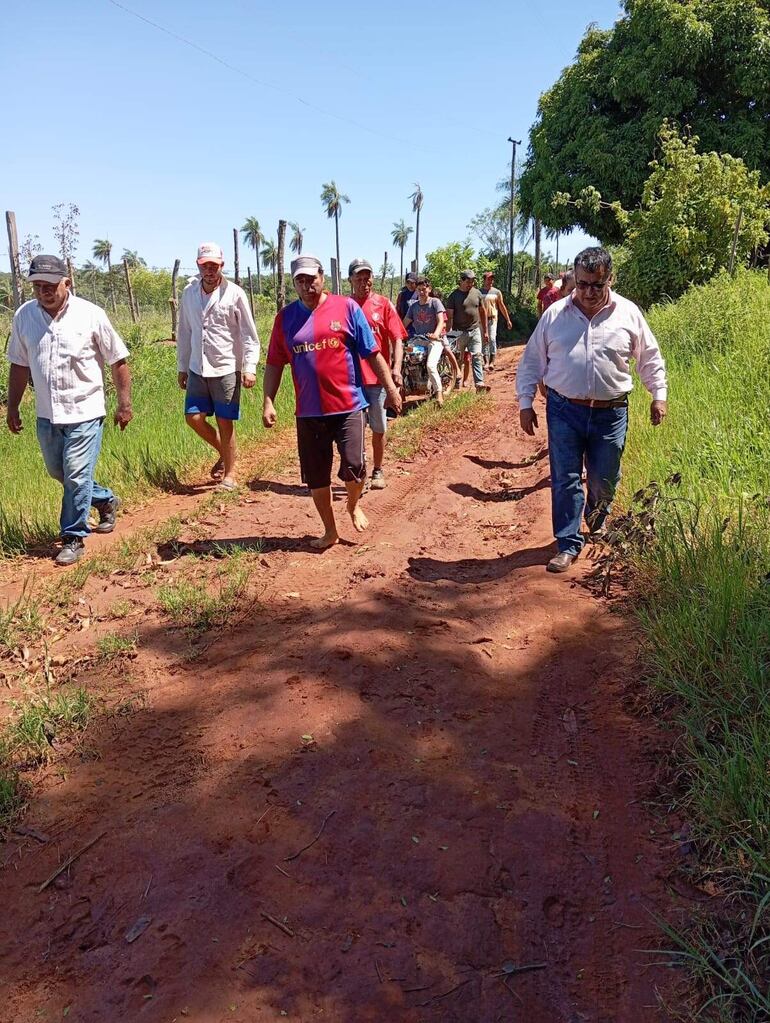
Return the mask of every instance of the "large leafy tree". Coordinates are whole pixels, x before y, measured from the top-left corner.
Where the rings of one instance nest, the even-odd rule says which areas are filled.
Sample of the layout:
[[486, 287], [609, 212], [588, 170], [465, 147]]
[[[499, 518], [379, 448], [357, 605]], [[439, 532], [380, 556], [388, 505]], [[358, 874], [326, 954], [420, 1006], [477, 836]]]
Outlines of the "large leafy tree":
[[528, 215], [537, 215], [547, 227], [560, 230], [576, 224], [608, 242], [622, 239], [617, 219], [607, 206], [594, 211], [550, 205], [556, 191], [576, 194], [593, 185], [608, 202], [616, 200], [631, 210], [641, 201], [649, 163], [656, 155], [656, 140], [665, 118], [688, 127], [700, 137], [704, 149], [730, 153], [770, 178], [770, 23], [767, 0], [624, 0], [625, 15], [607, 32], [590, 26], [579, 47], [576, 59], [540, 99], [537, 120], [531, 131], [529, 153], [520, 183], [520, 199]]
[[391, 234], [392, 242], [400, 249], [400, 271], [401, 283], [403, 286], [404, 276], [404, 262], [403, 257], [404, 249], [408, 241], [409, 236], [412, 232], [414, 228], [407, 226], [402, 218], [399, 222], [394, 222]]
[[445, 298], [455, 288], [461, 271], [465, 269], [478, 269], [471, 244], [466, 241], [462, 243], [455, 242], [445, 245], [427, 254], [425, 261], [425, 273], [430, 278], [433, 289], [440, 291]]
[[256, 257], [257, 285], [257, 293], [261, 293], [260, 250], [261, 245], [265, 239], [258, 220], [256, 217], [248, 217], [241, 229], [241, 234], [246, 245], [250, 246], [254, 250]]
[[350, 203], [350, 198], [339, 191], [333, 179], [331, 182], [323, 184], [320, 198], [328, 218], [334, 218], [335, 226], [335, 237], [337, 268], [337, 277], [341, 279], [341, 271], [339, 237], [339, 221], [342, 211], [342, 205]]

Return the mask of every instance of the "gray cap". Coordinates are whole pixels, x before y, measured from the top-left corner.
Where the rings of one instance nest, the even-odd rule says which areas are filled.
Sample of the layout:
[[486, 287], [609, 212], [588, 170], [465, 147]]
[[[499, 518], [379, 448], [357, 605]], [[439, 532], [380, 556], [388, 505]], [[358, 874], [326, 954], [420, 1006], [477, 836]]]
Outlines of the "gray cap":
[[476, 280], [476, 275], [474, 271], [470, 269], [468, 269], [461, 271], [459, 277], [463, 280]]
[[356, 273], [362, 270], [368, 270], [373, 274], [374, 272], [371, 263], [365, 259], [360, 257], [352, 260], [349, 265], [348, 276], [351, 277]]
[[291, 275], [293, 279], [302, 274], [312, 276], [316, 276], [319, 272], [323, 273], [323, 267], [321, 261], [316, 257], [312, 255], [300, 255], [290, 262]]
[[61, 259], [54, 255], [47, 255], [41, 254], [34, 257], [31, 262], [27, 278], [30, 282], [40, 281], [55, 284], [69, 275], [67, 266]]
[[414, 272], [410, 272], [406, 274], [405, 281], [410, 282], [416, 283], [418, 279], [418, 274]]

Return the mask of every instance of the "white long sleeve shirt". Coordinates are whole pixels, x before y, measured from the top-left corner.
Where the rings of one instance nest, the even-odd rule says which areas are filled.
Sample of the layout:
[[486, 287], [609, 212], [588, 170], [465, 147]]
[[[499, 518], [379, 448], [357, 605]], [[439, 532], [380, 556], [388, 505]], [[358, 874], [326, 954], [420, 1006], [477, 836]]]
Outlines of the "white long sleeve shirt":
[[37, 416], [58, 425], [82, 423], [105, 416], [103, 367], [129, 357], [128, 349], [113, 327], [106, 313], [91, 302], [70, 294], [61, 310], [52, 318], [35, 299], [24, 303], [14, 315], [7, 355], [9, 362], [29, 369], [34, 387]]
[[223, 278], [221, 285], [208, 295], [202, 289], [200, 279], [196, 278], [185, 287], [181, 297], [177, 330], [178, 372], [192, 372], [205, 377], [218, 377], [234, 372], [254, 374], [260, 357], [260, 342], [245, 292], [238, 286]]
[[665, 364], [657, 341], [639, 308], [632, 302], [610, 290], [608, 304], [589, 321], [574, 303], [572, 295], [547, 307], [528, 342], [517, 370], [516, 389], [521, 409], [531, 409], [539, 380], [566, 398], [608, 400], [617, 399], [631, 391], [633, 385], [630, 362], [633, 358], [643, 384], [655, 400], [667, 400], [667, 382]]

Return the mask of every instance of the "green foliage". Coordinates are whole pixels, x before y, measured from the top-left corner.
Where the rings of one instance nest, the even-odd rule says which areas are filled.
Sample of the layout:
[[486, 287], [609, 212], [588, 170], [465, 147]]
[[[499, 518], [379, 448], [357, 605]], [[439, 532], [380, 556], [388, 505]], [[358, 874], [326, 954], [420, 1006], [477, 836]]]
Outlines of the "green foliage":
[[470, 243], [467, 239], [464, 243], [453, 242], [439, 248], [427, 254], [425, 260], [423, 273], [430, 278], [434, 292], [438, 291], [445, 297], [456, 287], [460, 271], [467, 269], [473, 269], [478, 273], [476, 256]]
[[618, 289], [644, 306], [662, 295], [677, 299], [691, 283], [702, 284], [729, 263], [737, 218], [741, 215], [736, 251], [736, 265], [744, 263], [753, 249], [768, 240], [767, 225], [770, 221], [770, 187], [759, 185], [759, 173], [748, 171], [743, 161], [727, 154], [697, 153], [698, 138], [684, 139], [667, 123], [660, 133], [662, 157], [651, 164], [652, 171], [644, 187], [641, 209], [631, 215], [626, 242], [628, 258], [618, 276]]
[[72, 689], [61, 689], [54, 695], [49, 690], [24, 702], [13, 702], [14, 715], [6, 729], [3, 739], [6, 756], [13, 759], [26, 758], [38, 763], [47, 761], [50, 757], [55, 742], [85, 728], [93, 711], [93, 699], [85, 689], [80, 687]]
[[541, 98], [536, 122], [531, 130], [529, 155], [520, 182], [521, 201], [526, 213], [538, 215], [548, 227], [563, 228], [576, 224], [607, 242], [620, 242], [622, 234], [612, 210], [551, 205], [553, 196], [560, 191], [576, 196], [589, 185], [627, 209], [633, 209], [641, 199], [660, 128], [667, 118], [692, 129], [701, 139], [705, 149], [739, 155], [766, 180], [770, 174], [770, 20], [765, 0], [624, 0], [625, 14], [608, 32], [590, 26], [580, 46], [575, 60]]

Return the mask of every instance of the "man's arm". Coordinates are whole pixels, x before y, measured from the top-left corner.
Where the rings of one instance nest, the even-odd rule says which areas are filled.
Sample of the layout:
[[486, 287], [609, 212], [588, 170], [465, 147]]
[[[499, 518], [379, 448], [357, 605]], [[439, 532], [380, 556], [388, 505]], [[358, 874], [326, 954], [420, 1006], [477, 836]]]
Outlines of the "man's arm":
[[653, 397], [650, 408], [650, 419], [653, 426], [660, 425], [667, 413], [667, 379], [665, 363], [656, 338], [641, 312], [638, 311], [639, 322], [631, 355], [636, 359], [637, 370], [644, 386]]
[[387, 364], [384, 358], [379, 351], [367, 357], [367, 362], [374, 372], [380, 385], [384, 387], [386, 391], [386, 407], [390, 407], [398, 413], [401, 411], [402, 405], [401, 395], [394, 382]]
[[498, 310], [504, 317], [506, 321], [507, 327], [510, 331], [512, 324], [506, 305], [502, 296], [502, 292], [498, 290], [496, 297], [496, 302]]
[[275, 425], [277, 418], [274, 403], [281, 381], [283, 373], [283, 365], [272, 365], [268, 363], [265, 367], [263, 386], [263, 425], [267, 428], [271, 428]]
[[516, 377], [516, 389], [520, 410], [520, 424], [525, 433], [532, 436], [538, 424], [537, 416], [533, 408], [533, 403], [538, 383], [543, 378], [547, 365], [547, 352], [542, 321], [541, 320], [530, 338], [518, 366]]
[[488, 337], [488, 318], [486, 308], [483, 299], [479, 306], [479, 316], [481, 325], [482, 337], [486, 340]]
[[10, 431], [15, 434], [21, 433], [23, 427], [20, 412], [20, 404], [29, 379], [29, 367], [11, 362], [8, 382], [7, 425]]
[[448, 304], [445, 306], [446, 314], [446, 328], [447, 332], [451, 332], [453, 328], [454, 312], [454, 308], [452, 304]]
[[427, 335], [430, 339], [438, 340], [441, 338], [444, 332], [446, 324], [446, 314], [442, 312], [437, 314], [437, 324], [435, 330], [432, 334]]
[[130, 371], [126, 358], [117, 361], [110, 366], [112, 379], [117, 395], [117, 407], [114, 418], [114, 423], [123, 431], [133, 417], [131, 399], [131, 378]]

